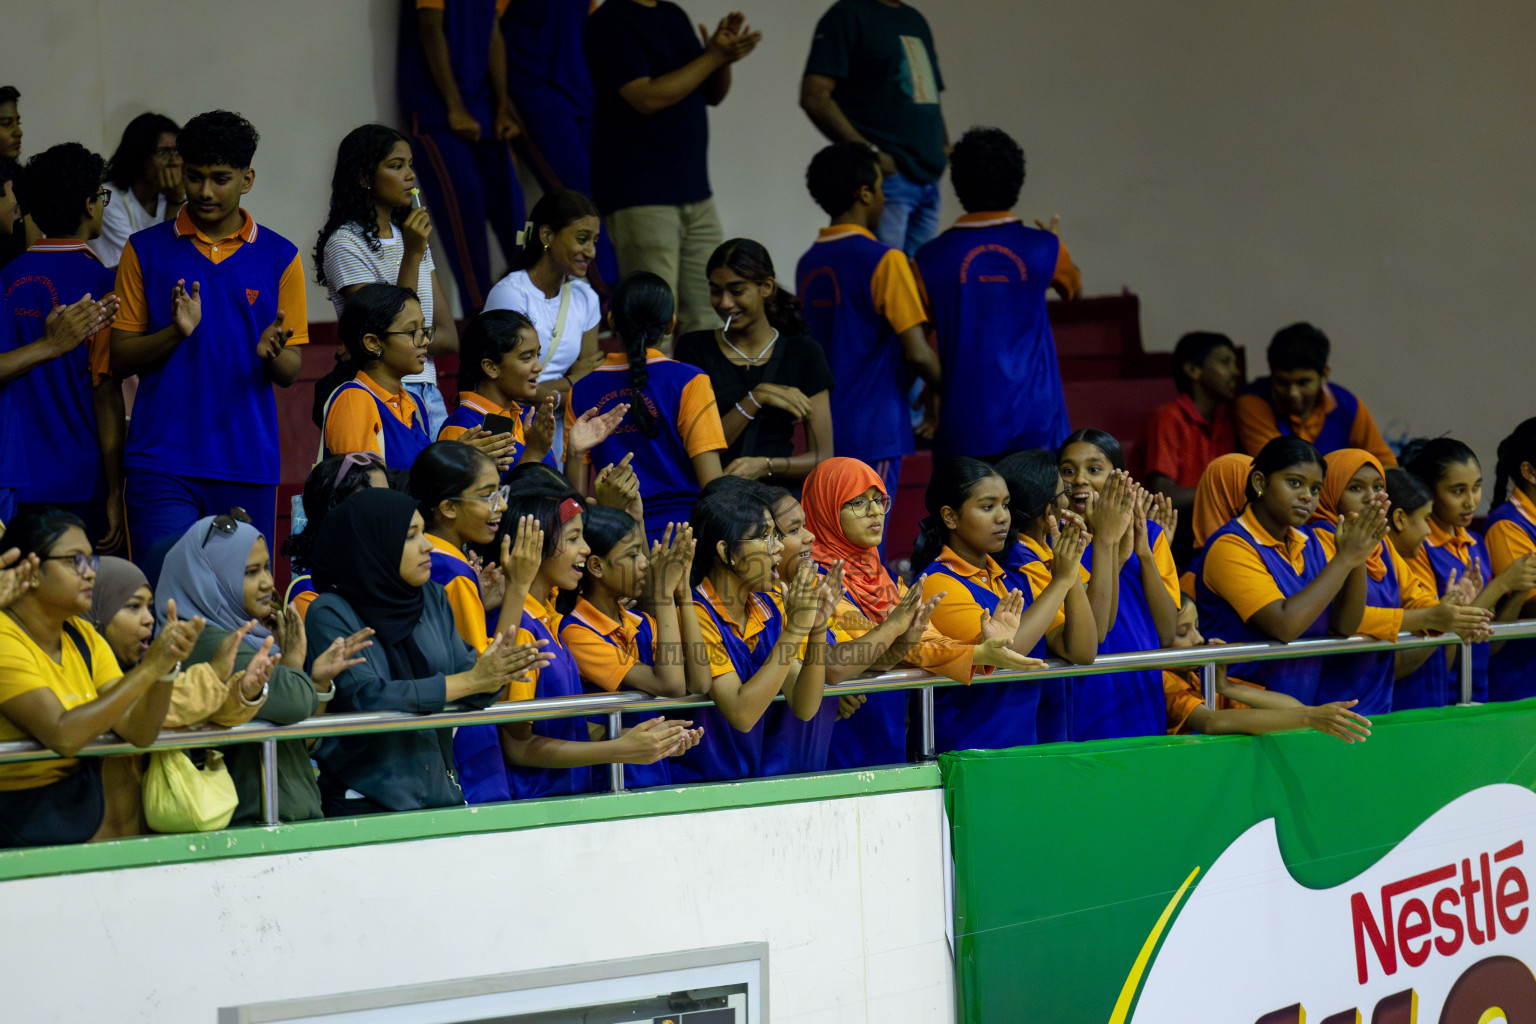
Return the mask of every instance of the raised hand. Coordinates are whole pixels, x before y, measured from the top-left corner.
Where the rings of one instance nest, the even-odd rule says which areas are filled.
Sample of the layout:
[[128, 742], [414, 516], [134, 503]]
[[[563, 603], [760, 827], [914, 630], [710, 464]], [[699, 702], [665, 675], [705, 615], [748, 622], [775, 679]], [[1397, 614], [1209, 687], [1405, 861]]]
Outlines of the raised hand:
[[1357, 704], [1356, 699], [1304, 708], [1307, 726], [1348, 743], [1363, 742], [1371, 735], [1369, 720], [1349, 710]]
[[499, 472], [503, 472], [511, 466], [516, 453], [516, 440], [510, 432], [492, 434], [482, 426], [465, 431], [457, 440], [470, 445], [489, 457], [495, 464]]
[[556, 402], [555, 396], [551, 395], [538, 405], [534, 418], [525, 428], [525, 439], [527, 447], [540, 451], [549, 451], [554, 443], [556, 428], [554, 411]]
[[55, 306], [46, 318], [43, 340], [55, 357], [64, 355], [111, 323], [117, 313], [118, 301], [114, 293], [99, 303], [89, 293], [68, 306]]
[[1176, 531], [1178, 520], [1178, 512], [1169, 496], [1160, 493], [1151, 495], [1151, 506], [1148, 518], [1159, 525], [1168, 536], [1170, 540]]
[[246, 668], [234, 682], [243, 700], [249, 705], [260, 698], [277, 663], [277, 656], [273, 653], [274, 637], [268, 636], [260, 648], [248, 663]]
[[1336, 556], [1354, 567], [1363, 566], [1379, 546], [1386, 533], [1386, 495], [1379, 495], [1361, 511], [1342, 517], [1336, 531]]
[[172, 321], [178, 333], [184, 338], [188, 337], [200, 323], [202, 312], [199, 282], [194, 281], [188, 289], [183, 278], [177, 282], [172, 291], [171, 314]]
[[166, 197], [170, 205], [179, 206], [185, 202], [185, 192], [182, 175], [182, 168], [178, 165], [169, 165], [159, 169], [156, 178], [157, 191]]
[[1088, 512], [1088, 521], [1092, 533], [1100, 543], [1118, 545], [1132, 528], [1134, 515], [1132, 484], [1129, 475], [1119, 470], [1112, 472], [1096, 502], [1091, 499]]
[[143, 662], [158, 678], [168, 675], [190, 654], [205, 626], [205, 619], [196, 616], [191, 620], [177, 619], [175, 599], [169, 599], [166, 606], [166, 623], [146, 654]]
[[[831, 563], [816, 596], [816, 620], [810, 632], [814, 637], [827, 629], [843, 591], [844, 564], [840, 559]], [[811, 570], [813, 577], [817, 574], [812, 566], [801, 564], [801, 570]]]
[[369, 627], [343, 638], [338, 636], [314, 661], [309, 674], [314, 683], [320, 686], [331, 683], [334, 678], [350, 668], [363, 663], [365, 659], [359, 656], [362, 651], [373, 644], [372, 637], [375, 631]]
[[499, 557], [500, 565], [507, 587], [515, 590], [526, 591], [531, 584], [543, 559], [544, 539], [543, 527], [533, 515], [525, 515], [518, 521], [515, 535], [511, 530], [504, 533]]
[[914, 610], [910, 622], [901, 636], [900, 642], [909, 647], [914, 647], [922, 642], [922, 638], [930, 623], [932, 615], [942, 600], [942, 593], [922, 602]]
[[0, 555], [0, 609], [4, 609], [26, 593], [37, 586], [40, 559], [35, 553], [22, 560], [18, 548], [13, 548]]
[[1052, 579], [1066, 578], [1075, 583], [1080, 577], [1081, 560], [1088, 544], [1088, 535], [1082, 528], [1080, 519], [1074, 515], [1071, 519], [1063, 519], [1064, 527], [1056, 530], [1053, 538], [1051, 571]]
[[1495, 576], [1494, 585], [1498, 586], [1507, 594], [1524, 595], [1536, 587], [1536, 555], [1528, 554], [1514, 560], [1501, 572]]
[[553, 662], [553, 654], [543, 650], [546, 641], [541, 640], [531, 644], [519, 644], [509, 641], [506, 633], [498, 633], [480, 655], [468, 674], [473, 693], [496, 692], [515, 680], [523, 678], [530, 670], [548, 665]]
[[657, 600], [675, 598], [680, 589], [685, 587], [691, 566], [692, 550], [692, 530], [689, 524], [669, 523], [660, 541], [653, 543], [650, 554], [650, 570], [646, 575], [642, 600], [653, 605]]
[[629, 403], [620, 403], [607, 412], [599, 415], [595, 408], [588, 410], [576, 419], [566, 434], [572, 451], [578, 457], [586, 454], [609, 437], [620, 424], [630, 408]]
[[820, 600], [821, 580], [814, 568], [808, 563], [801, 563], [794, 577], [785, 586], [785, 619], [789, 625], [803, 628], [808, 634], [812, 632], [817, 619]]
[[265, 361], [270, 361], [280, 356], [294, 333], [293, 329], [284, 327], [285, 312], [280, 309], [276, 313], [274, 320], [262, 333], [257, 349], [258, 356]]
[[1010, 590], [1008, 594], [999, 600], [997, 607], [990, 614], [983, 608], [980, 629], [980, 634], [984, 642], [995, 639], [1000, 640], [1005, 644], [1010, 642], [1018, 629], [1025, 604], [1022, 592], [1017, 590]]
[[603, 468], [596, 477], [594, 484], [594, 496], [589, 502], [625, 511], [637, 522], [643, 522], [643, 518], [638, 477], [630, 465], [634, 452], [627, 452], [620, 462]]
[[220, 680], [229, 680], [235, 673], [236, 656], [241, 643], [250, 630], [257, 625], [257, 621], [253, 619], [244, 623], [237, 629], [229, 633], [217, 644], [214, 654], [208, 661]]
[[402, 246], [405, 252], [419, 256], [426, 251], [429, 237], [433, 228], [428, 211], [424, 207], [411, 210], [401, 225]]

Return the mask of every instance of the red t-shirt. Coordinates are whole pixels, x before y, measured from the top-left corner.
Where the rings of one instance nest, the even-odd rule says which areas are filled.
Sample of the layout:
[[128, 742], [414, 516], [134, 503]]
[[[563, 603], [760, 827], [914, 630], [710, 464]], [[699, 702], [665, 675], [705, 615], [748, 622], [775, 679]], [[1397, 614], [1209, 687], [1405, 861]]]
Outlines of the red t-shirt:
[[1191, 488], [1196, 486], [1205, 468], [1218, 456], [1236, 451], [1236, 441], [1229, 402], [1218, 405], [1210, 421], [1205, 418], [1188, 395], [1180, 394], [1175, 400], [1158, 407], [1149, 417], [1147, 431], [1146, 472], [1160, 474], [1171, 479], [1176, 486]]

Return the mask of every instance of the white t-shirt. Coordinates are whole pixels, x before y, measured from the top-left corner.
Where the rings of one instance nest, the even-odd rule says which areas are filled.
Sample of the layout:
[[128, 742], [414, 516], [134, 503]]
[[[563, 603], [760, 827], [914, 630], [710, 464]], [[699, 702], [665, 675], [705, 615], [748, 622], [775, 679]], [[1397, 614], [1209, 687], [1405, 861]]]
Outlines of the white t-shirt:
[[[363, 228], [354, 222], [348, 222], [337, 229], [325, 243], [323, 268], [331, 300], [339, 320], [346, 300], [340, 289], [356, 285], [375, 283], [393, 284], [397, 281], [403, 256], [403, 240], [398, 225], [391, 237], [379, 239], [380, 249], [376, 252], [371, 250]], [[430, 277], [435, 268], [430, 247], [422, 255], [416, 289], [426, 325], [434, 324], [434, 297]], [[438, 383], [434, 360], [428, 355], [423, 372], [402, 378], [403, 383]]]
[[108, 183], [112, 197], [103, 213], [100, 237], [87, 243], [105, 267], [115, 267], [120, 261], [122, 249], [132, 234], [153, 226], [166, 218], [168, 199], [162, 194], [157, 193], [155, 211], [153, 215], [146, 211], [129, 189], [120, 189]]
[[484, 309], [489, 310], [504, 309], [518, 311], [529, 317], [537, 332], [541, 344], [542, 382], [558, 379], [573, 365], [579, 355], [583, 335], [598, 325], [601, 315], [599, 297], [584, 279], [571, 279], [570, 303], [558, 347], [551, 344], [560, 306], [560, 293], [548, 298], [531, 280], [526, 270], [520, 270], [507, 275], [490, 290]]

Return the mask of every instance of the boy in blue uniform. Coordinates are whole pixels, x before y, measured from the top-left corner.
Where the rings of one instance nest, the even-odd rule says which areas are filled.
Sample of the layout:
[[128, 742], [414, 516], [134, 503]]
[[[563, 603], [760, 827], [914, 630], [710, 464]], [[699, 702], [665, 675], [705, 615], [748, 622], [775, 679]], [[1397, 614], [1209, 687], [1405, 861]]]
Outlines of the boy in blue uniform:
[[136, 559], [150, 558], [157, 541], [178, 537], [199, 518], [242, 507], [271, 544], [281, 463], [273, 383], [285, 387], [297, 380], [303, 357], [296, 347], [308, 342], [304, 273], [296, 246], [269, 229], [261, 228], [239, 205], [256, 180], [251, 163], [260, 136], [245, 118], [227, 111], [212, 111], [188, 120], [178, 139], [188, 203], [176, 217], [131, 236], [116, 273], [120, 311], [111, 340], [111, 367], [116, 376], [141, 375], [127, 441], [125, 502], [131, 549]]
[[1394, 453], [1384, 440], [1370, 412], [1355, 394], [1329, 381], [1330, 342], [1325, 333], [1308, 323], [1300, 322], [1277, 331], [1266, 353], [1271, 374], [1252, 383], [1237, 396], [1232, 410], [1240, 449], [1249, 454], [1257, 453], [1272, 437], [1294, 435], [1315, 445], [1324, 455], [1347, 447], [1370, 451], [1387, 467], [1398, 465]]
[[966, 212], [954, 226], [918, 250], [915, 260], [919, 284], [935, 327], [944, 381], [958, 392], [942, 409], [934, 439], [935, 456], [942, 459], [969, 456], [992, 461], [1014, 451], [1057, 447], [1070, 431], [1045, 294], [1052, 287], [1065, 299], [1080, 293], [1081, 276], [1055, 232], [1027, 227], [1008, 211], [1016, 204], [1025, 178], [1024, 152], [1010, 136], [996, 128], [973, 128], [960, 139], [950, 154], [951, 175], [957, 197]]
[[[10, 401], [20, 424], [26, 425], [27, 474], [17, 493], [19, 505], [61, 506], [84, 519], [90, 539], [103, 551], [117, 550], [125, 539], [122, 508], [122, 464], [125, 423], [121, 386], [109, 371], [109, 331], [104, 325], [87, 343], [40, 362], [9, 385]], [[14, 343], [23, 346], [45, 337], [47, 317], [55, 305], [112, 293], [116, 275], [102, 264], [87, 244], [100, 234], [103, 212], [111, 194], [102, 187], [104, 160], [78, 143], [65, 143], [49, 149], [30, 160], [23, 181], [28, 207], [43, 237], [6, 268], [0, 282], [5, 292]]]
[[418, 157], [416, 165], [438, 228], [444, 232], [449, 257], [466, 315], [480, 310], [492, 284], [486, 223], [495, 231], [503, 253], [517, 250], [515, 235], [524, 222], [524, 201], [507, 142], [522, 132], [507, 90], [507, 52], [498, 22], [510, 0], [408, 0], [402, 6], [397, 85], [401, 106], [410, 123], [409, 132]]
[[880, 473], [888, 494], [896, 493], [901, 457], [914, 451], [903, 363], [935, 389], [941, 381], [940, 361], [924, 335], [925, 313], [909, 260], [902, 251], [878, 241], [874, 234], [884, 206], [881, 175], [874, 151], [855, 143], [840, 143], [824, 148], [813, 158], [807, 173], [808, 189], [832, 221], [798, 263], [796, 280], [810, 334], [823, 348], [836, 385], [830, 393], [835, 455], [859, 458]]

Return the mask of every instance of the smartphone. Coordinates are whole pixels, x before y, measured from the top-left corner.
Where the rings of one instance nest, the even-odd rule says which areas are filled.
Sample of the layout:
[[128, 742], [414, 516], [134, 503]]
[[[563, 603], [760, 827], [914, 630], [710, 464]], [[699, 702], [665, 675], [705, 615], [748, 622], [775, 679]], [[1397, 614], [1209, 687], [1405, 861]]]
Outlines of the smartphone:
[[506, 433], [515, 435], [517, 423], [513, 418], [498, 414], [488, 414], [485, 418], [483, 425], [484, 429], [491, 435]]

